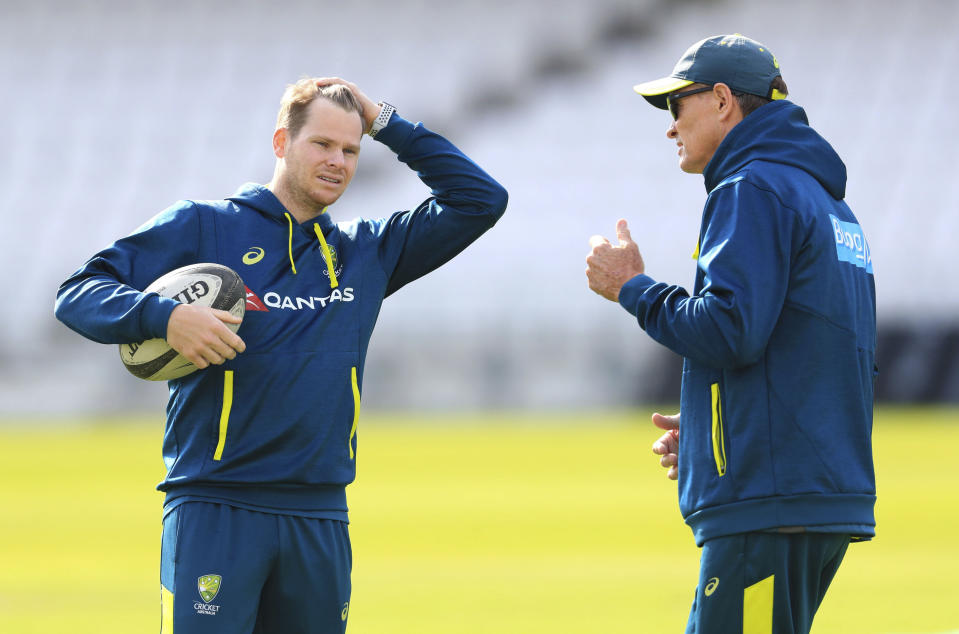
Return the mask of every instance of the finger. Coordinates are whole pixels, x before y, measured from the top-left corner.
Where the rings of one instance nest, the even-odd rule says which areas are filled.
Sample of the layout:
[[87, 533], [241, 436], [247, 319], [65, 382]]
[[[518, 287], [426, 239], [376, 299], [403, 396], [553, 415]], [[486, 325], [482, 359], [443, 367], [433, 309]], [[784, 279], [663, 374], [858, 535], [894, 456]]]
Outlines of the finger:
[[678, 432], [674, 431], [669, 431], [657, 440], [653, 445], [653, 452], [658, 455], [675, 454], [679, 452]]
[[236, 335], [231, 333], [233, 335], [227, 341], [231, 348], [238, 353], [244, 352], [246, 348], [245, 342], [240, 337]]
[[181, 356], [182, 356], [192, 363], [199, 369], [205, 369], [210, 365], [202, 355], [200, 352], [189, 351], [191, 352], [181, 352]]
[[665, 468], [673, 467], [678, 465], [678, 458], [676, 454], [669, 454], [663, 455], [660, 459], [660, 465]]
[[671, 437], [669, 431], [654, 442], [652, 447], [654, 452], [658, 455], [663, 455], [671, 452], [670, 445]]
[[221, 364], [229, 359], [235, 358], [237, 352], [223, 340], [218, 339], [205, 346], [201, 354], [211, 363], [216, 364]]
[[678, 430], [680, 422], [680, 414], [672, 415], [663, 415], [655, 412], [652, 416], [652, 422], [661, 429], [668, 430]]
[[591, 248], [594, 249], [599, 246], [606, 245], [610, 245], [609, 240], [602, 236], [598, 235], [595, 235], [590, 238], [589, 243]]
[[227, 311], [218, 309], [212, 309], [213, 314], [221, 321], [226, 323], [237, 324], [242, 323], [242, 317], [233, 314]]
[[628, 243], [633, 243], [627, 222], [625, 219], [621, 219], [617, 222], [616, 229], [616, 234], [621, 246]]
[[678, 466], [673, 466], [668, 470], [667, 475], [668, 479], [673, 480], [678, 480]]
[[239, 336], [227, 329], [225, 332], [218, 332], [219, 339], [215, 342], [211, 342], [211, 346], [218, 351], [221, 355], [231, 359], [235, 357], [236, 353], [244, 352], [246, 348], [245, 342]]
[[204, 352], [204, 360], [207, 362], [209, 366], [218, 365], [222, 365], [228, 359], [226, 359], [218, 354], [208, 351]]

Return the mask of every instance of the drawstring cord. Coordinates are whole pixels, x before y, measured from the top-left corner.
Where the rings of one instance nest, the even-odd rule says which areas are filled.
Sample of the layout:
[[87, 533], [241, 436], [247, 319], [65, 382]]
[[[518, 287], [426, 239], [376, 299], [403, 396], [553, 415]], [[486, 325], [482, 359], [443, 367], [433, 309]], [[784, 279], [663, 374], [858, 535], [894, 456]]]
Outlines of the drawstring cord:
[[294, 262], [292, 250], [293, 228], [293, 223], [291, 215], [289, 213], [285, 213], [289, 226], [289, 230], [288, 251], [291, 267], [293, 274], [297, 273]]
[[[339, 284], [335, 274], [332, 254], [318, 223], [314, 223], [314, 231], [320, 243], [321, 249], [330, 279], [330, 285], [331, 289], [337, 288]], [[297, 273], [295, 266], [292, 249], [293, 231], [293, 221], [290, 213], [285, 213], [288, 223], [289, 230], [288, 253], [293, 274]]]
[[338, 285], [338, 281], [335, 274], [332, 255], [324, 236], [318, 223], [314, 223], [314, 230], [320, 242], [327, 269], [330, 279], [330, 283], [331, 289], [335, 289]]

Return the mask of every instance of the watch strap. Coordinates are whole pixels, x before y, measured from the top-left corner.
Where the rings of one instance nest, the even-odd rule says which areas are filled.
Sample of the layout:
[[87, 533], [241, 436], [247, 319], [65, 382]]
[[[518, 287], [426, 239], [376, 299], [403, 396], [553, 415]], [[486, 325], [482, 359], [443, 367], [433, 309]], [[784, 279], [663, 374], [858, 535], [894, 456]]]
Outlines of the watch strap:
[[380, 102], [381, 110], [378, 116], [373, 122], [369, 134], [374, 139], [378, 132], [384, 128], [387, 124], [395, 111], [395, 107], [385, 102]]

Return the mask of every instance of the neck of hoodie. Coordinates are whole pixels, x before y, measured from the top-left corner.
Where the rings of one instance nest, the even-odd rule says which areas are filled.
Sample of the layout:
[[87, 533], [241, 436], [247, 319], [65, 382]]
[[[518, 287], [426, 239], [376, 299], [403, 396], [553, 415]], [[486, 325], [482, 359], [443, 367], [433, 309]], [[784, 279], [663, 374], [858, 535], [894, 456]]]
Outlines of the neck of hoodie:
[[745, 168], [748, 163], [758, 160], [787, 165], [809, 172], [837, 201], [845, 197], [846, 167], [831, 145], [810, 126], [805, 112], [802, 108], [787, 100], [778, 100], [762, 106], [739, 122], [724, 138], [703, 172], [705, 188], [709, 193], [725, 179]]
[[271, 218], [284, 227], [289, 247], [288, 252], [291, 273], [296, 275], [296, 264], [293, 251], [294, 233], [317, 240], [324, 257], [329, 274], [331, 287], [335, 289], [338, 283], [335, 274], [331, 249], [325, 236], [334, 230], [335, 224], [329, 214], [322, 211], [316, 216], [304, 222], [295, 221], [294, 216], [268, 187], [252, 183], [246, 183], [234, 195], [228, 198], [232, 202], [248, 206]]
[[286, 215], [291, 215], [296, 222], [296, 229], [312, 236], [314, 232], [313, 223], [319, 224], [324, 233], [328, 233], [333, 228], [335, 224], [329, 213], [324, 213], [321, 209], [319, 214], [304, 222], [300, 221], [292, 211], [287, 208], [268, 186], [254, 183], [246, 183], [239, 188], [228, 200], [251, 207], [268, 216], [274, 218], [276, 222], [286, 227], [288, 223]]
[[313, 220], [324, 213], [327, 207], [323, 206], [318, 206], [316, 202], [303, 195], [297, 195], [293, 192], [277, 183], [275, 179], [266, 185], [266, 189], [270, 190], [283, 206], [293, 217], [298, 224], [303, 224]]

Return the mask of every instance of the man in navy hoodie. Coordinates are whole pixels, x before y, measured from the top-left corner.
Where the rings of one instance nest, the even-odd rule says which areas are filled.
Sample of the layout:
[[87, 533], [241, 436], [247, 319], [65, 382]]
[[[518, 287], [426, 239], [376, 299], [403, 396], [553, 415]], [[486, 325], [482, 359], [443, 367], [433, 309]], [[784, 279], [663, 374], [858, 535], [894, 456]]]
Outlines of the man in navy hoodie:
[[[273, 140], [276, 168], [269, 185], [246, 184], [224, 201], [181, 201], [93, 257], [59, 287], [56, 316], [83, 336], [107, 344], [163, 338], [201, 370], [170, 382], [163, 455], [168, 474], [158, 488], [165, 493], [161, 563], [161, 631], [181, 634], [324, 633], [345, 632], [349, 610], [352, 555], [347, 528], [346, 487], [354, 478], [363, 369], [370, 337], [384, 298], [448, 261], [493, 225], [506, 209], [507, 192], [446, 139], [399, 116], [391, 105], [374, 103], [354, 85], [338, 78], [305, 79], [289, 87], [283, 97]], [[334, 222], [326, 210], [346, 189], [355, 171], [364, 132], [384, 144], [429, 187], [433, 195], [416, 208], [379, 218]], [[237, 322], [226, 312], [179, 303], [141, 290], [170, 270], [198, 262], [217, 262], [238, 271], [247, 288], [246, 314], [236, 335], [223, 322]]]
[[617, 245], [594, 235], [586, 267], [590, 289], [630, 311], [650, 337], [684, 357], [680, 416], [653, 415], [653, 423], [667, 431], [652, 447], [671, 479], [678, 479], [680, 511], [702, 549], [699, 581], [687, 627], [687, 633], [806, 633], [850, 542], [874, 537], [875, 482], [871, 446], [875, 343], [875, 291], [870, 249], [858, 222], [844, 201], [846, 169], [833, 148], [809, 126], [804, 110], [788, 101], [778, 62], [764, 45], [737, 34], [710, 37], [691, 46], [668, 77], [636, 85], [635, 90], [654, 106], [669, 111], [673, 119], [666, 136], [677, 143], [681, 170], [704, 176], [707, 195], [695, 256], [697, 265], [693, 292], [651, 278], [624, 219], [616, 223]]

